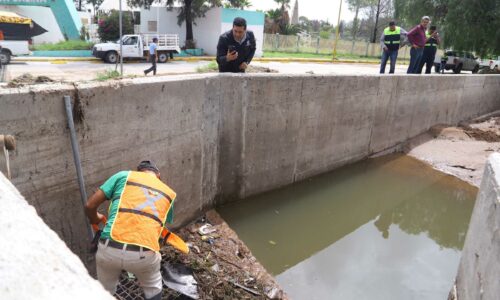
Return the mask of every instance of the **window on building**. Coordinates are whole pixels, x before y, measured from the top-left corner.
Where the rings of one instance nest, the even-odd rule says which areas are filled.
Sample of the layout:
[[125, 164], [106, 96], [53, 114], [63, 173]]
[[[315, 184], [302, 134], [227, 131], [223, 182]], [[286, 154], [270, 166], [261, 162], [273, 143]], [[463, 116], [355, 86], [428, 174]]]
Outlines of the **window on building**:
[[148, 21], [148, 31], [151, 32], [157, 32], [157, 21]]

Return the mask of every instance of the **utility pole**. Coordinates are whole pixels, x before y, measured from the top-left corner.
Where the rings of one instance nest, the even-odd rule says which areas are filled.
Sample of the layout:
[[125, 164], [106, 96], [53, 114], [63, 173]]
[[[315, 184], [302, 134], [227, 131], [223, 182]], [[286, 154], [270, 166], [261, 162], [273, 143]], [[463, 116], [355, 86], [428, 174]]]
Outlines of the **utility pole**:
[[339, 31], [341, 18], [342, 0], [340, 0], [340, 5], [339, 10], [338, 21], [336, 29], [335, 39], [334, 41], [333, 58], [331, 59], [335, 60], [336, 59], [337, 51], [337, 45], [339, 37]]
[[119, 27], [120, 45], [120, 54], [119, 52], [120, 60], [120, 74], [122, 78], [123, 76], [123, 52], [122, 29], [122, 0], [119, 0]]

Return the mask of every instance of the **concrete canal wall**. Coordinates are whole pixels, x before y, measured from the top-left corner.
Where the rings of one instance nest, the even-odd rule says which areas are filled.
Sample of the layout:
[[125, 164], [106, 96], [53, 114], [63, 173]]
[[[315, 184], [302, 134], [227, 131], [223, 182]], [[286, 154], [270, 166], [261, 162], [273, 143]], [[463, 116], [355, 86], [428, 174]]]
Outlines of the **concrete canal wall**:
[[12, 181], [47, 224], [56, 231], [74, 252], [83, 258], [87, 246], [84, 216], [80, 201], [63, 101], [63, 95], [71, 95], [75, 101], [75, 119], [87, 189], [89, 195], [108, 177], [120, 170], [131, 169], [143, 158], [155, 159], [161, 170], [163, 179], [179, 194], [176, 209], [176, 225], [185, 223], [217, 203], [245, 197], [280, 187], [364, 158], [372, 154], [392, 147], [440, 123], [452, 124], [500, 109], [500, 76], [440, 75], [430, 76], [293, 76], [259, 75], [227, 75], [142, 78], [125, 80], [118, 82], [40, 86], [0, 90], [0, 134], [13, 134], [17, 140], [17, 149], [11, 153]]
[[465, 242], [456, 282], [456, 297], [460, 300], [473, 300], [477, 299], [488, 300], [500, 299], [500, 259], [499, 255], [500, 251], [500, 154], [496, 153], [490, 156], [486, 165], [480, 188], [467, 234]]

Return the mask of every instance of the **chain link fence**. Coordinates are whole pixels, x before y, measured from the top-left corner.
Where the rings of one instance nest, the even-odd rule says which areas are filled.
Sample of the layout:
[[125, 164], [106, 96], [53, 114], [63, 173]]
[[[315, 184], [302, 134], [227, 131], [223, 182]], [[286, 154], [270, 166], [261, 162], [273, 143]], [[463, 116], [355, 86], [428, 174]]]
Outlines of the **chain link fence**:
[[[319, 36], [303, 36], [272, 34], [264, 34], [264, 51], [278, 52], [299, 53], [319, 54], [326, 55], [332, 55], [334, 44], [334, 38], [326, 39], [322, 38]], [[337, 46], [337, 54], [340, 56], [356, 56], [378, 58], [380, 58], [381, 48], [379, 43], [372, 43], [360, 40], [350, 40], [339, 38]], [[409, 59], [409, 47], [404, 47], [400, 50], [399, 59]], [[442, 50], [438, 50], [438, 55], [442, 54]]]

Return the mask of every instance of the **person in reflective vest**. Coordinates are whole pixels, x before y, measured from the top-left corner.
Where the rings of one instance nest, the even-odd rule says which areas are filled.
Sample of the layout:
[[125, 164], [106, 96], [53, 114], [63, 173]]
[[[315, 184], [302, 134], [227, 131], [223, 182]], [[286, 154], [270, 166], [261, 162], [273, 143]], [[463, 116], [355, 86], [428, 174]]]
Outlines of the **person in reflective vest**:
[[406, 36], [407, 32], [400, 27], [398, 27], [394, 21], [389, 22], [389, 27], [385, 28], [382, 35], [381, 34], [380, 42], [382, 50], [380, 73], [383, 74], [385, 73], [386, 63], [390, 58], [390, 69], [389, 73], [394, 73], [399, 49], [401, 40], [403, 36]]
[[440, 43], [439, 32], [438, 34], [436, 26], [430, 26], [429, 31], [425, 33], [427, 38], [421, 62], [418, 71], [421, 75], [424, 64], [426, 67], [425, 74], [430, 74], [435, 58], [437, 50], [437, 47]]
[[162, 284], [162, 279], [160, 271], [161, 260], [159, 239], [166, 222], [171, 223], [173, 218], [172, 210], [176, 194], [172, 189], [160, 180], [160, 171], [152, 161], [142, 161], [137, 168], [137, 171], [121, 171], [112, 176], [89, 198], [85, 208], [91, 224], [98, 224], [107, 219], [97, 211], [98, 207], [108, 199], [110, 202], [107, 220], [102, 230], [98, 245], [96, 256], [97, 277], [106, 290], [114, 295], [120, 274], [123, 269], [134, 274], [143, 288], [146, 299], [161, 300]]

